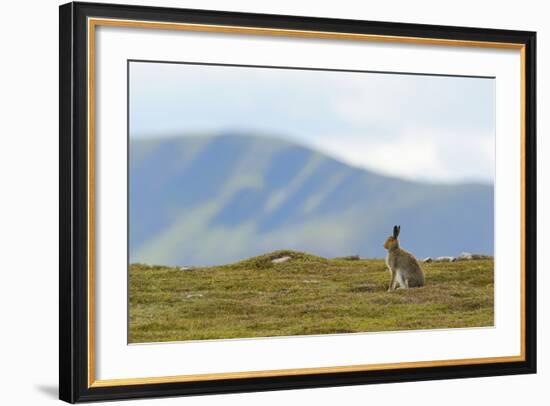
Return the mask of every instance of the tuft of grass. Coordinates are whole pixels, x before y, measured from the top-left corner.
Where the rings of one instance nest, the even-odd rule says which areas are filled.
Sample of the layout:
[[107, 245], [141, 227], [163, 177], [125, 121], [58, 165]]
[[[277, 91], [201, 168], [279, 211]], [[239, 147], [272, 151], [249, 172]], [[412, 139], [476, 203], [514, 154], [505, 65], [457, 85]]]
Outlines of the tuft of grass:
[[353, 261], [360, 260], [360, 256], [358, 255], [348, 255], [350, 256], [339, 257], [333, 258], [336, 260], [344, 260]]
[[[129, 342], [134, 343], [233, 338], [345, 333], [421, 329], [492, 326], [494, 322], [493, 258], [457, 262], [421, 264], [426, 276], [426, 287], [388, 292], [389, 274], [382, 259], [328, 259], [296, 251], [281, 250], [227, 265], [182, 270], [178, 268], [132, 264], [129, 270]], [[272, 260], [289, 255], [289, 261], [273, 265]]]

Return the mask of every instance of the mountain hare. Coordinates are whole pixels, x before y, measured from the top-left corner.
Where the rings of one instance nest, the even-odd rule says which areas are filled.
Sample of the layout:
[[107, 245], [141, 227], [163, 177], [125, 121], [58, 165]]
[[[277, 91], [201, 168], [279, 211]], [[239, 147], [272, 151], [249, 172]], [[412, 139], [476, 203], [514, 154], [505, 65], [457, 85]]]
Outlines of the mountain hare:
[[406, 250], [400, 248], [398, 238], [400, 231], [400, 226], [394, 226], [393, 231], [393, 236], [389, 236], [384, 244], [384, 248], [388, 250], [386, 259], [386, 263], [391, 274], [391, 279], [388, 291], [396, 290], [397, 286], [404, 288], [420, 287], [424, 286], [424, 274], [419, 264], [414, 256]]

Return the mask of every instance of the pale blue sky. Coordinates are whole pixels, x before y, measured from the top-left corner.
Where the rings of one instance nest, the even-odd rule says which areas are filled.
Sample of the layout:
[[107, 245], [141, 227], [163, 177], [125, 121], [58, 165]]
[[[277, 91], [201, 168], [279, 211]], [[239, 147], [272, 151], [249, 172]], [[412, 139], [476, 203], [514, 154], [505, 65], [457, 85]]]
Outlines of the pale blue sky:
[[344, 72], [132, 62], [130, 66], [130, 137], [152, 137], [174, 135], [241, 133], [282, 137], [315, 148], [352, 165], [374, 170], [380, 173], [418, 180], [441, 182], [476, 181], [492, 183], [494, 178], [495, 98], [494, 79]]

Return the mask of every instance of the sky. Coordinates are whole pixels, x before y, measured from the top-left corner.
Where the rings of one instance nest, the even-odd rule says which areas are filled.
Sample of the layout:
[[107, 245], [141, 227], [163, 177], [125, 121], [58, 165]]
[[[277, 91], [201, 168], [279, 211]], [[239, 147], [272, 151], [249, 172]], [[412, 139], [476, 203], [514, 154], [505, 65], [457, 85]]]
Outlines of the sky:
[[419, 181], [453, 183], [470, 181], [494, 184], [495, 146], [495, 79], [355, 72], [344, 72], [248, 67], [215, 66], [142, 62], [130, 62], [130, 137], [146, 137], [225, 134], [244, 134], [280, 137], [314, 148], [346, 163], [388, 175]]

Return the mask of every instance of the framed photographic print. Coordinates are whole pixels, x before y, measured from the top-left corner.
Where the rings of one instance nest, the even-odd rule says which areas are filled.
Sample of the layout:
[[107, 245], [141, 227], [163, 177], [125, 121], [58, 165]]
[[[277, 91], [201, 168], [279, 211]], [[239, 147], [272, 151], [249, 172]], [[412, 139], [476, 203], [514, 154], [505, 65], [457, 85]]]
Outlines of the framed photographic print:
[[86, 3], [68, 3], [60, 7], [60, 399], [70, 402], [316, 387], [529, 373], [536, 372], [536, 251], [535, 32]]

